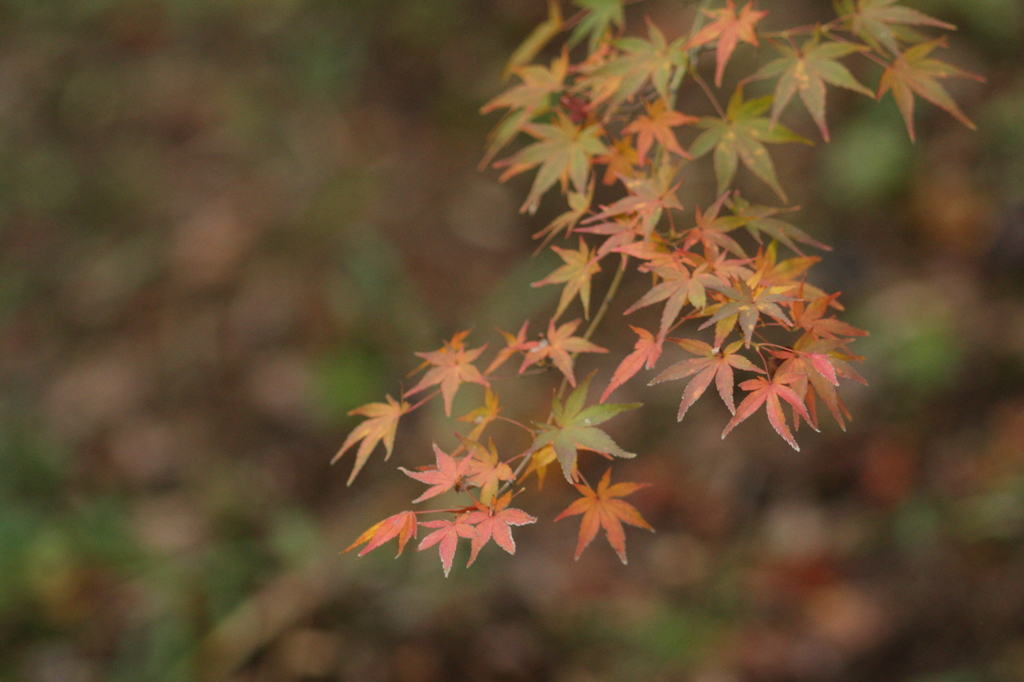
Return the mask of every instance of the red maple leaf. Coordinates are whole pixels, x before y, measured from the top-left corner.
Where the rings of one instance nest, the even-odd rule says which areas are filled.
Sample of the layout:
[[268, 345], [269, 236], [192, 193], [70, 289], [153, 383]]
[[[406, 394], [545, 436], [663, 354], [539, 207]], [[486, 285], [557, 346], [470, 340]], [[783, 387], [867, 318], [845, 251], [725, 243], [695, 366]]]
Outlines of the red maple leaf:
[[598, 402], [603, 403], [613, 391], [631, 378], [643, 367], [651, 369], [663, 351], [661, 345], [650, 332], [641, 328], [629, 326], [640, 337], [635, 344], [635, 350], [624, 358], [614, 373], [611, 381]]
[[834, 300], [840, 295], [837, 293], [832, 295], [820, 297], [807, 303], [802, 300], [794, 301], [791, 306], [794, 323], [804, 329], [806, 333], [814, 339], [826, 339], [833, 340], [837, 339], [837, 335], [848, 336], [866, 336], [867, 332], [856, 328], [845, 322], [833, 317], [826, 318], [824, 315], [830, 306], [839, 306]]
[[421, 471], [411, 471], [402, 467], [397, 467], [406, 475], [421, 482], [433, 486], [413, 501], [414, 504], [434, 497], [454, 488], [466, 473], [469, 465], [468, 458], [457, 460], [444, 452], [435, 444], [433, 444], [436, 461], [436, 467]]
[[526, 343], [524, 347], [526, 350], [525, 357], [518, 372], [522, 373], [529, 366], [540, 363], [549, 358], [564, 375], [572, 386], [576, 387], [576, 382], [573, 372], [573, 358], [571, 354], [586, 352], [607, 353], [607, 349], [598, 346], [581, 337], [577, 337], [572, 335], [581, 323], [579, 319], [563, 324], [556, 329], [552, 318], [549, 322], [548, 332], [545, 338], [538, 341]]
[[423, 377], [418, 384], [405, 394], [412, 395], [429, 387], [440, 384], [447, 417], [451, 415], [452, 402], [461, 383], [472, 382], [486, 386], [490, 385], [472, 362], [486, 349], [486, 344], [476, 349], [466, 350], [464, 341], [469, 332], [463, 331], [455, 334], [450, 341], [446, 341], [443, 348], [436, 351], [415, 354], [425, 360], [424, 366], [435, 365]]
[[776, 432], [788, 442], [798, 452], [799, 448], [789, 429], [781, 406], [780, 399], [790, 403], [795, 411], [813, 428], [817, 431], [804, 405], [803, 398], [787, 385], [801, 381], [805, 378], [795, 373], [777, 373], [770, 381], [762, 376], [740, 383], [740, 388], [750, 392], [738, 407], [736, 413], [727, 425], [722, 434], [723, 439], [734, 427], [754, 414], [765, 403], [769, 420]]
[[439, 544], [439, 552], [445, 576], [449, 576], [459, 536], [465, 538], [474, 538], [478, 535], [476, 529], [466, 522], [467, 514], [461, 514], [453, 520], [440, 520], [425, 522], [419, 524], [425, 527], [438, 529], [425, 537], [420, 543], [416, 550], [420, 551]]
[[399, 548], [396, 557], [400, 556], [409, 539], [416, 537], [417, 529], [417, 524], [415, 512], [405, 511], [379, 522], [368, 529], [353, 543], [343, 551], [348, 552], [364, 542], [370, 541], [368, 545], [359, 552], [358, 556], [361, 557], [397, 536], [399, 540]]
[[756, 46], [759, 44], [754, 27], [768, 12], [752, 10], [753, 2], [748, 2], [737, 16], [734, 0], [726, 0], [726, 7], [715, 10], [704, 10], [706, 15], [716, 20], [705, 26], [686, 42], [682, 49], [688, 49], [709, 43], [717, 39], [715, 84], [720, 88], [726, 65], [740, 40]]
[[492, 509], [472, 511], [466, 517], [466, 523], [475, 525], [477, 535], [472, 539], [471, 548], [471, 554], [467, 567], [474, 562], [480, 550], [489, 540], [493, 539], [497, 545], [510, 554], [515, 554], [515, 543], [511, 533], [510, 525], [520, 526], [535, 523], [537, 519], [521, 510], [507, 507], [513, 495], [509, 492], [497, 500]]
[[574, 484], [583, 497], [578, 499], [556, 517], [555, 521], [570, 516], [583, 514], [575, 556], [576, 560], [594, 538], [601, 527], [605, 529], [607, 539], [618, 555], [623, 564], [627, 564], [625, 545], [625, 535], [622, 522], [638, 527], [654, 531], [633, 506], [617, 498], [630, 494], [648, 485], [629, 482], [610, 485], [610, 467], [600, 481], [596, 491], [585, 484]]

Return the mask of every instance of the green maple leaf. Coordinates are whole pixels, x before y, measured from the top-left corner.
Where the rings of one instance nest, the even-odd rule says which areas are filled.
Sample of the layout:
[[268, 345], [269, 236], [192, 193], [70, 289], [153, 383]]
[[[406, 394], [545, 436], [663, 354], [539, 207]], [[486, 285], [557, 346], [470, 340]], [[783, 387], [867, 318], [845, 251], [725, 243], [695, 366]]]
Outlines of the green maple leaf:
[[568, 45], [572, 47], [580, 43], [589, 34], [588, 50], [593, 53], [600, 42], [604, 37], [611, 26], [622, 28], [625, 22], [624, 9], [622, 0], [574, 0], [574, 4], [588, 12], [575, 28], [568, 41]]
[[613, 111], [623, 102], [633, 97], [649, 79], [662, 99], [670, 100], [670, 83], [686, 70], [688, 63], [687, 54], [681, 49], [685, 38], [680, 38], [669, 44], [660, 30], [648, 20], [649, 41], [635, 37], [626, 37], [615, 40], [612, 44], [624, 53], [596, 69], [584, 83], [594, 92], [592, 99], [595, 103], [611, 97], [608, 111]]
[[584, 318], [589, 320], [589, 309], [591, 286], [591, 280], [594, 274], [601, 271], [600, 266], [593, 250], [589, 249], [584, 240], [580, 238], [579, 250], [563, 249], [556, 246], [551, 247], [562, 259], [565, 263], [543, 279], [531, 285], [536, 287], [552, 284], [565, 284], [553, 319], [558, 319], [575, 297], [579, 295], [584, 311]]
[[776, 177], [774, 166], [763, 143], [773, 144], [795, 142], [813, 145], [811, 141], [793, 132], [781, 124], [772, 125], [771, 120], [762, 116], [771, 106], [773, 99], [772, 95], [744, 101], [741, 86], [736, 91], [728, 105], [725, 118], [703, 117], [695, 125], [705, 129], [692, 144], [690, 152], [694, 160], [714, 150], [714, 165], [720, 194], [726, 191], [734, 178], [739, 161], [758, 177], [772, 188], [783, 201], [788, 200]]
[[820, 130], [825, 141], [830, 141], [825, 117], [826, 97], [826, 83], [873, 97], [874, 93], [857, 81], [847, 68], [836, 60], [867, 48], [851, 44], [828, 41], [821, 44], [816, 37], [805, 42], [798, 50], [782, 45], [777, 46], [784, 56], [764, 66], [752, 76], [752, 81], [778, 76], [770, 120], [772, 126], [776, 125], [779, 116], [797, 92]]
[[602, 128], [598, 123], [579, 128], [559, 110], [554, 124], [526, 124], [522, 129], [539, 140], [521, 150], [511, 157], [495, 164], [499, 166], [509, 166], [499, 179], [502, 181], [540, 165], [529, 195], [520, 210], [526, 212], [535, 213], [542, 195], [559, 180], [565, 188], [570, 182], [577, 192], [582, 193], [587, 190], [587, 182], [590, 174], [592, 157], [606, 153], [607, 149], [601, 139]]
[[590, 375], [569, 396], [564, 404], [556, 397], [553, 404], [554, 424], [537, 424], [540, 430], [529, 451], [535, 452], [548, 445], [553, 446], [566, 480], [572, 482], [579, 448], [589, 449], [604, 454], [625, 458], [633, 458], [636, 454], [625, 451], [604, 432], [596, 427], [619, 413], [641, 407], [642, 403], [620, 404], [599, 404], [584, 408], [590, 382], [594, 375]]
[[798, 248], [795, 242], [800, 242], [822, 250], [831, 251], [831, 247], [816, 240], [800, 229], [790, 223], [774, 217], [782, 212], [795, 209], [782, 209], [775, 207], [756, 205], [752, 205], [741, 197], [737, 196], [732, 199], [730, 208], [735, 215], [726, 218], [732, 225], [745, 227], [759, 243], [763, 243], [762, 233], [783, 244], [796, 253], [802, 255], [802, 251]]
[[858, 0], [855, 10], [851, 10], [853, 3], [848, 0], [837, 7], [839, 13], [850, 15], [852, 31], [875, 48], [881, 44], [894, 55], [900, 55], [900, 48], [897, 39], [907, 39], [905, 26], [929, 26], [949, 30], [956, 30], [956, 26], [939, 20], [911, 8], [899, 6], [894, 6], [897, 0]]
[[564, 83], [568, 70], [568, 57], [566, 53], [552, 61], [550, 68], [539, 65], [530, 65], [516, 68], [512, 71], [522, 82], [495, 97], [480, 109], [480, 114], [486, 114], [499, 109], [509, 109], [506, 114], [489, 135], [488, 149], [481, 163], [481, 168], [486, 167], [498, 152], [506, 146], [518, 133], [524, 124], [547, 111], [550, 107], [552, 96], [564, 89]]

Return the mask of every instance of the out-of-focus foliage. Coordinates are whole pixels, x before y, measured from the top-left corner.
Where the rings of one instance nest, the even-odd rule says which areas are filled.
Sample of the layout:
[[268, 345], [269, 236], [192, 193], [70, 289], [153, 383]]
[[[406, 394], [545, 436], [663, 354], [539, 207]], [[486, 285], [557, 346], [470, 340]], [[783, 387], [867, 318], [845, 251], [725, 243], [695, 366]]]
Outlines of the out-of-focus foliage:
[[[720, 442], [728, 408], [706, 399], [690, 408], [686, 438], [625, 413], [612, 435], [623, 447], [648, 453], [614, 479], [656, 482], [628, 498], [659, 531], [630, 535], [628, 569], [609, 551], [565, 560], [577, 532], [571, 520], [521, 527], [515, 561], [483, 549], [473, 569], [445, 582], [429, 554], [336, 556], [361, 530], [423, 489], [367, 467], [357, 491], [324, 464], [357, 421], [344, 412], [384, 395], [409, 367], [408, 356], [478, 319], [477, 330], [516, 329], [517, 320], [557, 306], [557, 287], [528, 288], [561, 265], [557, 257], [520, 265], [532, 248], [528, 238], [557, 215], [515, 216], [529, 183], [507, 188], [476, 172], [488, 126], [476, 110], [496, 94], [507, 54], [548, 12], [544, 3], [496, 1], [10, 2], [0, 5], [0, 501], [0, 680], [40, 681], [321, 679], [326, 680], [586, 680], [1016, 682], [1024, 677], [1024, 342], [1024, 88], [1021, 9], [1013, 0], [911, 2], [911, 6], [960, 26], [944, 59], [987, 77], [988, 85], [948, 81], [976, 133], [936, 110], [917, 112], [918, 144], [906, 143], [896, 106], [829, 92], [829, 147], [779, 146], [778, 172], [813, 236], [837, 247], [817, 267], [831, 289], [843, 289], [850, 321], [873, 332], [862, 344], [870, 387], [855, 389], [849, 435], [798, 433], [804, 450], [796, 455], [764, 425]], [[625, 8], [630, 24], [641, 27], [647, 11], [673, 41], [689, 26], [695, 7], [675, 0], [651, 0]], [[390, 466], [418, 466], [404, 455], [439, 439], [440, 407], [400, 434]], [[549, 522], [578, 495], [555, 474], [544, 485], [563, 492], [537, 515]], [[813, 120], [792, 104], [782, 118], [805, 138], [818, 135]], [[671, 383], [651, 401], [669, 425], [680, 401]], [[830, 10], [824, 3], [794, 0], [792, 14]], [[624, 356], [637, 337], [625, 329], [611, 348]], [[732, 60], [755, 59], [753, 47], [741, 43]], [[650, 306], [647, 327], [656, 327], [662, 306]], [[624, 306], [644, 295], [631, 289], [620, 296]], [[548, 400], [525, 389], [515, 400]], [[637, 397], [624, 385], [618, 403]]]

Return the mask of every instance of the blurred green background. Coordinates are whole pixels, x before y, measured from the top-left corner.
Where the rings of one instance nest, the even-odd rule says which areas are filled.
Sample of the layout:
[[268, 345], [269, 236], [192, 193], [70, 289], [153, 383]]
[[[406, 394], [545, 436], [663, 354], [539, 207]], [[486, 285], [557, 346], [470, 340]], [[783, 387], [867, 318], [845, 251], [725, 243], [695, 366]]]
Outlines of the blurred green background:
[[[552, 264], [528, 260], [531, 234], [559, 209], [549, 198], [534, 221], [516, 212], [529, 180], [503, 185], [476, 169], [490, 124], [476, 110], [497, 92], [506, 55], [546, 13], [540, 0], [3, 0], [0, 17], [0, 679], [32, 682], [349, 680], [362, 682], [682, 680], [696, 682], [1020, 682], [1024, 677], [1024, 8], [1018, 0], [923, 0], [913, 5], [962, 26], [939, 57], [987, 77], [988, 83], [947, 82], [978, 131], [920, 103], [918, 144], [909, 144], [890, 96], [879, 105], [841, 91], [829, 95], [833, 145], [778, 151], [781, 180], [803, 209], [794, 222], [836, 247], [817, 268], [817, 282], [843, 291], [849, 319], [873, 334], [857, 344], [871, 386], [846, 390], [856, 419], [849, 432], [800, 433], [803, 452], [793, 453], [762, 424], [746, 425], [721, 442], [727, 412], [710, 399], [697, 404], [681, 426], [672, 420], [679, 392], [628, 385], [616, 395], [649, 403], [647, 411], [615, 421], [619, 442], [643, 455], [616, 475], [658, 483], [634, 498], [657, 534], [629, 533], [630, 566], [623, 568], [601, 538], [574, 564], [574, 523], [549, 523], [573, 495], [560, 480], [525, 504], [542, 522], [520, 530], [516, 558], [485, 549], [478, 564], [444, 579], [432, 552], [392, 559], [387, 548], [361, 559], [338, 553], [368, 525], [404, 507], [418, 489], [392, 467], [426, 462], [430, 439], [450, 437], [435, 413], [404, 421], [393, 461], [375, 456], [352, 488], [344, 486], [351, 458], [333, 469], [326, 464], [355, 421], [346, 411], [396, 390], [415, 357], [458, 329], [515, 328], [524, 315], [542, 320], [558, 292], [529, 288]], [[648, 12], [671, 38], [689, 29], [691, 3], [651, 0], [628, 8], [634, 30]], [[827, 2], [763, 2], [776, 29], [827, 15]], [[710, 202], [711, 187], [703, 165], [683, 191], [686, 207]], [[601, 341], [628, 351], [630, 332], [615, 322]], [[731, 77], [753, 65], [753, 50], [740, 48]], [[520, 399], [542, 401], [549, 387], [538, 382]], [[793, 107], [793, 127], [818, 139]], [[639, 294], [628, 289], [612, 319]]]

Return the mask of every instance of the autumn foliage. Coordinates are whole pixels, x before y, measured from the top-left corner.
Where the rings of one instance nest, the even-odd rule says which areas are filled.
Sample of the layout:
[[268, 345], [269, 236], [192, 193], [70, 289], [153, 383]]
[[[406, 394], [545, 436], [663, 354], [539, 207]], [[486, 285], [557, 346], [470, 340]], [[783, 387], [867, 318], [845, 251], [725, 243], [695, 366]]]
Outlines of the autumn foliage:
[[[920, 32], [954, 27], [889, 0], [839, 0], [832, 22], [765, 31], [769, 9], [703, 2], [688, 33], [670, 40], [649, 20], [643, 38], [626, 32], [624, 0], [574, 0], [573, 7], [551, 0], [548, 17], [512, 56], [507, 73], [516, 81], [481, 110], [504, 112], [491, 135], [483, 163], [503, 169], [501, 180], [532, 172], [534, 179], [520, 210], [534, 214], [542, 201], [564, 201], [567, 209], [534, 236], [564, 263], [533, 286], [561, 286], [557, 307], [533, 337], [526, 321], [488, 356], [488, 344], [467, 344], [468, 332], [458, 332], [438, 350], [420, 353], [422, 378], [400, 396], [353, 410], [365, 419], [346, 439], [334, 461], [358, 444], [350, 484], [379, 443], [390, 457], [401, 418], [439, 396], [448, 417], [463, 384], [479, 384], [482, 403], [458, 419], [460, 444], [451, 453], [433, 445], [433, 463], [401, 472], [427, 486], [414, 505], [445, 495], [441, 508], [401, 511], [366, 530], [349, 549], [365, 544], [360, 556], [397, 537], [399, 553], [419, 535], [419, 550], [437, 547], [447, 576], [460, 540], [470, 541], [470, 565], [491, 541], [512, 555], [515, 551], [512, 529], [538, 520], [517, 506], [531, 473], [539, 490], [554, 466], [581, 496], [555, 519], [581, 516], [576, 558], [601, 530], [624, 564], [627, 560], [624, 524], [651, 530], [637, 509], [623, 499], [645, 484], [612, 481], [607, 463], [595, 488], [585, 479], [582, 458], [634, 458], [600, 427], [620, 413], [642, 406], [606, 402], [620, 386], [672, 355], [671, 361], [649, 383], [682, 381], [679, 421], [712, 384], [731, 415], [722, 437], [762, 410], [779, 436], [799, 450], [794, 433], [801, 423], [818, 430], [821, 404], [842, 429], [851, 417], [838, 392], [842, 380], [863, 381], [850, 364], [862, 360], [849, 347], [864, 332], [837, 318], [840, 296], [814, 286], [808, 272], [819, 259], [806, 251], [829, 249], [790, 221], [787, 195], [778, 178], [769, 148], [781, 144], [815, 144], [780, 122], [795, 99], [807, 110], [825, 142], [829, 140], [826, 107], [829, 85], [874, 98], [891, 91], [913, 139], [915, 98], [920, 97], [974, 127], [940, 83], [950, 76], [978, 78], [930, 56], [945, 41]], [[609, 352], [591, 340], [625, 277], [636, 277], [650, 287], [624, 314], [651, 307], [661, 312], [656, 329], [630, 325], [638, 339], [609, 379], [578, 378], [574, 365], [579, 354]], [[522, 423], [504, 414], [499, 385], [521, 374], [524, 380], [547, 381], [546, 367], [553, 367], [564, 377], [544, 412], [526, 409]], [[701, 205], [684, 207], [676, 194], [695, 164], [711, 164], [718, 190]], [[720, 91], [738, 50], [756, 50], [763, 66], [741, 77], [732, 92]], [[773, 191], [780, 205], [754, 204], [735, 188], [740, 173], [748, 173]], [[700, 116], [676, 109], [677, 96], [684, 87], [703, 92], [717, 116]], [[495, 443], [486, 433], [496, 419], [519, 425], [521, 440]], [[879, 83], [870, 89], [848, 67], [854, 59], [874, 63]], [[615, 272], [595, 311], [592, 302], [594, 275], [605, 270]], [[562, 33], [568, 37], [548, 65], [529, 63]], [[595, 201], [598, 183], [612, 199]], [[596, 397], [589, 388], [594, 380], [605, 387]], [[518, 150], [494, 162], [514, 143]], [[757, 86], [769, 94], [747, 95]]]

